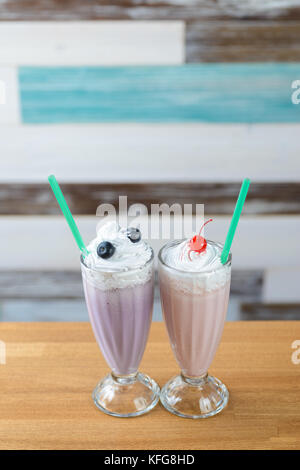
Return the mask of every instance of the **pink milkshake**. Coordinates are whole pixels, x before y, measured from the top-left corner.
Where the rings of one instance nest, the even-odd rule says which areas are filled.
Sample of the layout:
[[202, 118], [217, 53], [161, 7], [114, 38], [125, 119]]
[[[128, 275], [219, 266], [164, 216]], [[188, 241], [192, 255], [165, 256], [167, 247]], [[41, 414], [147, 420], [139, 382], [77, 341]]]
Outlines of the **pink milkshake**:
[[92, 241], [88, 247], [89, 255], [81, 259], [82, 275], [85, 296], [88, 312], [95, 337], [104, 357], [112, 372], [99, 382], [93, 394], [93, 398], [97, 407], [111, 415], [121, 417], [137, 416], [146, 413], [156, 405], [159, 397], [159, 388], [155, 382], [147, 376], [137, 371], [144, 352], [151, 324], [153, 304], [153, 252], [150, 246], [141, 240], [141, 234], [137, 228], [122, 229], [116, 223], [108, 223], [99, 230], [96, 239]]
[[231, 263], [231, 254], [225, 266], [221, 264], [220, 257], [222, 250], [222, 245], [203, 239], [203, 246], [196, 250], [191, 250], [194, 246], [192, 241], [187, 240], [171, 242], [163, 247], [159, 254], [159, 271], [162, 308], [165, 322], [173, 351], [181, 370], [181, 375], [170, 380], [161, 391], [161, 401], [168, 410], [182, 417], [201, 418], [211, 416], [219, 412], [226, 406], [228, 399], [228, 392], [224, 384], [214, 377], [208, 376], [207, 372], [214, 357], [222, 335], [228, 304], [230, 285]]

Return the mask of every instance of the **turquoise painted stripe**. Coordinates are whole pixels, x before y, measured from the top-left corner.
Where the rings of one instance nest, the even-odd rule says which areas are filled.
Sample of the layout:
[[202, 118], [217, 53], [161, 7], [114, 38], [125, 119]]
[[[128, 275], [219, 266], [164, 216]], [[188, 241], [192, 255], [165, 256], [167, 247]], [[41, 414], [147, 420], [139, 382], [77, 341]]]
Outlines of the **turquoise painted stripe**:
[[24, 123], [113, 122], [192, 122], [235, 123], [300, 122], [300, 107], [291, 103], [291, 82], [300, 78], [300, 63], [288, 64], [273, 64], [191, 64], [180, 66], [87, 67], [20, 67], [19, 74], [22, 119]]

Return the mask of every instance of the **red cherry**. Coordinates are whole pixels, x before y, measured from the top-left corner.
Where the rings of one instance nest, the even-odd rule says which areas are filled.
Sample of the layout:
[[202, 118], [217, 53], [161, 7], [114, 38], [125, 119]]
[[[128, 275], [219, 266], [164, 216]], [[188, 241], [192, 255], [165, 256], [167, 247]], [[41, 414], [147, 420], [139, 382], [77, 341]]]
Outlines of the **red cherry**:
[[189, 247], [191, 251], [199, 252], [199, 253], [205, 250], [207, 245], [206, 239], [204, 237], [197, 235], [198, 236], [194, 236], [192, 240], [189, 243]]
[[208, 223], [212, 221], [212, 219], [210, 219], [204, 223], [201, 228], [199, 234], [194, 236], [189, 242], [188, 244], [189, 248], [189, 252], [188, 255], [190, 260], [190, 252], [193, 251], [198, 253], [199, 254], [205, 251], [207, 246], [207, 242], [205, 238], [200, 235], [202, 231], [204, 226]]

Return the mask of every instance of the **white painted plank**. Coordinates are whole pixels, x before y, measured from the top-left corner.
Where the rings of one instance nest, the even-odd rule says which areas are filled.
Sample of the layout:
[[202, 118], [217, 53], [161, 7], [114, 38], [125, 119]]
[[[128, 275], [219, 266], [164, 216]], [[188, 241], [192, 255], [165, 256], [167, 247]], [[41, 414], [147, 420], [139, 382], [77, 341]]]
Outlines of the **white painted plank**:
[[125, 21], [82, 21], [78, 22], [0, 22], [0, 65], [43, 65], [47, 66], [62, 65], [68, 66], [105, 65], [180, 64], [184, 62], [184, 23], [179, 21], [141, 21], [137, 22]]
[[296, 266], [288, 269], [284, 268], [270, 269], [265, 271], [264, 278], [263, 298], [264, 302], [269, 303], [300, 303], [300, 267]]
[[255, 124], [251, 125], [191, 124], [103, 124], [99, 125], [0, 126], [0, 154], [6, 157], [0, 159], [0, 182], [45, 182], [49, 173], [55, 173], [60, 182], [111, 182], [208, 181], [214, 182], [241, 181], [246, 175], [254, 181], [268, 181], [279, 182], [299, 181], [300, 177], [299, 138], [300, 124]]
[[0, 80], [0, 105], [5, 105], [6, 103], [6, 82], [4, 80]]
[[[62, 217], [56, 216], [50, 217], [26, 217], [2, 216], [0, 220], [0, 270], [7, 269], [15, 270], [19, 269], [29, 270], [33, 269], [58, 270], [68, 269], [73, 270], [79, 270], [79, 254], [68, 227]], [[242, 217], [239, 224], [233, 246], [233, 266], [237, 269], [299, 268], [300, 262], [299, 242], [300, 222], [300, 216], [287, 217]], [[217, 216], [206, 231], [205, 236], [214, 240], [223, 241], [228, 229], [230, 218]], [[91, 240], [95, 235], [96, 223], [100, 220], [95, 217], [85, 216], [75, 217], [85, 242]], [[150, 240], [156, 253], [165, 241], [158, 240]], [[288, 241], [282, 236], [282, 230], [289, 234]]]
[[[0, 124], [16, 124], [20, 122], [19, 95], [18, 82], [17, 75], [17, 71], [15, 67], [0, 67]], [[1, 126], [0, 129], [0, 137], [3, 138], [1, 131]]]

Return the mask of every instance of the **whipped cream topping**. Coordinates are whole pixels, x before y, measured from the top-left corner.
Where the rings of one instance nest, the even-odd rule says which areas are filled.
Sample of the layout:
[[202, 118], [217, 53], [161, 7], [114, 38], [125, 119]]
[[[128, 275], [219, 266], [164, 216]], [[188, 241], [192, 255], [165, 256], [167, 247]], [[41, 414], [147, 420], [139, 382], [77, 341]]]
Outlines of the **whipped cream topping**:
[[230, 280], [231, 267], [230, 264], [222, 265], [220, 258], [223, 246], [208, 240], [207, 245], [205, 250], [201, 253], [190, 251], [189, 244], [189, 240], [185, 240], [180, 243], [174, 243], [166, 246], [162, 249], [161, 258], [167, 267], [174, 268], [174, 272], [163, 266], [160, 269], [160, 278], [161, 282], [166, 282], [170, 288], [174, 288], [175, 290], [184, 294], [192, 295], [196, 294], [203, 295], [213, 292], [225, 286]]
[[[141, 239], [139, 242], [134, 243], [127, 237], [127, 229], [120, 227], [116, 222], [108, 222], [100, 228], [95, 239], [91, 241], [87, 248], [89, 252], [89, 255], [85, 257], [85, 263], [89, 268], [101, 271], [123, 271], [140, 268], [151, 258], [152, 251], [149, 245]], [[106, 259], [101, 258], [97, 253], [97, 248], [100, 243], [106, 241], [107, 241], [113, 244], [115, 248], [115, 252], [110, 258]]]
[[[124, 288], [146, 283], [152, 278], [153, 268], [153, 263], [146, 263], [152, 258], [152, 248], [143, 240], [134, 243], [127, 237], [127, 229], [121, 227], [114, 222], [108, 222], [99, 229], [96, 237], [87, 247], [89, 253], [85, 258], [82, 264], [82, 270], [83, 278], [95, 287], [102, 290], [117, 289]], [[111, 242], [116, 250], [110, 258], [102, 258], [97, 253], [97, 247], [102, 242]]]
[[173, 268], [185, 271], [194, 272], [214, 271], [222, 267], [222, 264], [220, 258], [222, 250], [222, 246], [207, 240], [207, 245], [205, 251], [201, 253], [189, 250], [189, 240], [184, 240], [182, 243], [171, 246], [163, 253], [163, 261], [169, 266]]

